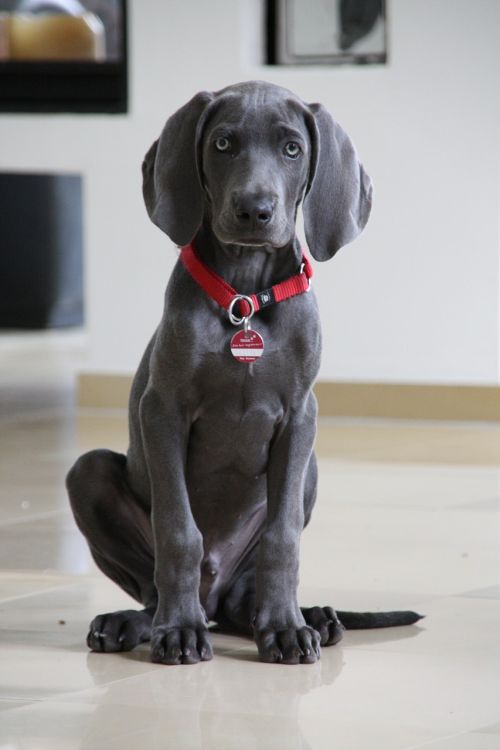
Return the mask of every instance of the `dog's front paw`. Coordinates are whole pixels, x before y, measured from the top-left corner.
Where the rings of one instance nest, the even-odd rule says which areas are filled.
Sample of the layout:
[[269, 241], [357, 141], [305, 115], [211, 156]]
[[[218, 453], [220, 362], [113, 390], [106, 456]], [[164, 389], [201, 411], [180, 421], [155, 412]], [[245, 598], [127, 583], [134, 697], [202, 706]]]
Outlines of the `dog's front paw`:
[[191, 664], [212, 659], [213, 653], [206, 627], [180, 628], [163, 626], [154, 626], [151, 636], [151, 662], [170, 665]]
[[298, 628], [287, 628], [282, 630], [264, 629], [255, 631], [255, 638], [261, 660], [268, 663], [295, 664], [308, 664], [315, 663], [320, 657], [320, 636], [313, 628], [306, 625]]

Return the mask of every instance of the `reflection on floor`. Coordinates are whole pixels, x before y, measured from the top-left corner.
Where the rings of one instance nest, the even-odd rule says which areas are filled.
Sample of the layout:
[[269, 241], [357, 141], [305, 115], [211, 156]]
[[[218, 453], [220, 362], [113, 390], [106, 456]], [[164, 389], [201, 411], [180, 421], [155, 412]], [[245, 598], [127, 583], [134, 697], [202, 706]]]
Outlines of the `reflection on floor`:
[[324, 421], [319, 430], [320, 486], [317, 508], [302, 543], [301, 603], [332, 604], [340, 609], [414, 608], [428, 616], [419, 626], [385, 631], [349, 632], [340, 646], [324, 650], [317, 665], [293, 667], [260, 664], [250, 640], [214, 634], [215, 660], [193, 667], [165, 667], [149, 664], [146, 645], [129, 654], [99, 655], [88, 653], [84, 641], [88, 622], [96, 613], [130, 605], [130, 600], [96, 570], [69, 513], [63, 486], [64, 473], [80, 451], [99, 446], [126, 448], [126, 421], [124, 413], [75, 413], [64, 362], [44, 370], [44, 377], [34, 378], [28, 364], [19, 370], [19, 356], [4, 361], [0, 377], [0, 750], [168, 748], [326, 750], [376, 749], [497, 750], [500, 746], [500, 586], [499, 527], [500, 426]]

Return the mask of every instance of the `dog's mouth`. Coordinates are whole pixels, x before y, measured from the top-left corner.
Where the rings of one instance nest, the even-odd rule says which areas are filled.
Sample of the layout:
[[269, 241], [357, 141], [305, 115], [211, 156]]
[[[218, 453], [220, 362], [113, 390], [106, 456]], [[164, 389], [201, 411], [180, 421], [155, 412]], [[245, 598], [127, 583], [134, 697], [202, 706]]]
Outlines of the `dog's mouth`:
[[284, 227], [279, 227], [274, 225], [263, 228], [251, 227], [244, 229], [222, 223], [220, 225], [214, 226], [215, 232], [221, 242], [225, 244], [231, 244], [250, 247], [260, 247], [264, 246], [281, 247], [287, 242], [286, 232], [284, 231]]
[[257, 238], [248, 238], [234, 237], [229, 240], [226, 244], [232, 244], [240, 246], [249, 247], [259, 247], [266, 246], [272, 244], [268, 241], [263, 239]]
[[274, 242], [269, 238], [247, 237], [236, 236], [224, 237], [219, 236], [219, 240], [225, 244], [251, 248], [267, 247], [271, 246], [277, 248], [282, 246], [282, 243]]

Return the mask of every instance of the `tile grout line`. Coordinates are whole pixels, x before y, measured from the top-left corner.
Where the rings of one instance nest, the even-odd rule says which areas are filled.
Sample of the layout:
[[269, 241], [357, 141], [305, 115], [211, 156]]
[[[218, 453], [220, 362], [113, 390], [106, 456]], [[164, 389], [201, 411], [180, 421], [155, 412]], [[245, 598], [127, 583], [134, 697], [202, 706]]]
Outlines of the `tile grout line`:
[[[72, 691], [61, 691], [49, 696], [41, 697], [30, 697], [25, 699], [10, 697], [0, 699], [6, 701], [20, 701], [25, 700], [27, 704], [34, 703], [43, 703], [62, 702], [70, 705], [78, 700], [83, 700], [86, 693], [92, 693], [104, 688], [123, 682], [143, 678], [145, 674], [149, 674], [161, 669], [165, 666], [149, 662], [151, 668], [143, 673], [130, 675], [122, 677], [103, 683]], [[18, 706], [15, 708], [22, 708], [27, 706]], [[63, 700], [69, 696], [70, 700]]]
[[416, 744], [402, 748], [401, 750], [420, 750], [420, 748], [428, 747], [434, 744], [439, 743], [445, 740], [451, 739], [466, 735], [470, 733], [470, 730], [461, 730], [463, 731], [456, 732], [438, 737]]
[[6, 604], [15, 601], [27, 598], [34, 596], [38, 596], [60, 590], [75, 585], [75, 581], [70, 583], [67, 583], [42, 589], [38, 591], [34, 591], [27, 593], [5, 598], [0, 600], [0, 605]]
[[56, 509], [57, 510], [45, 511], [28, 515], [18, 516], [10, 519], [0, 520], [0, 528], [7, 526], [21, 524], [53, 517], [61, 514], [70, 515], [66, 508]]

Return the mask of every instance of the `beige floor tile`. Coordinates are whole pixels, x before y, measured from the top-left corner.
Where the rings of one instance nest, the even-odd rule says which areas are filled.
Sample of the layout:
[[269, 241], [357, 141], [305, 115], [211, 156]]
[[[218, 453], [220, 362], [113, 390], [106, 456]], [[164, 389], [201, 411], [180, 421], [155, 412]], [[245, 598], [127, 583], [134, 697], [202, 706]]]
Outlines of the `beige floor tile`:
[[[226, 712], [192, 709], [188, 706], [175, 712], [168, 707], [127, 705], [67, 704], [52, 702], [35, 705], [3, 715], [2, 734], [16, 747], [31, 747], [17, 742], [27, 739], [42, 750], [55, 747], [96, 749], [101, 748], [145, 749], [172, 748], [179, 750], [197, 750], [201, 748], [228, 750], [268, 750], [277, 748], [291, 750], [342, 748], [346, 750], [362, 747], [380, 747], [389, 750], [399, 750], [408, 739], [412, 742], [430, 741], [434, 734], [418, 728], [401, 726], [392, 728], [376, 724], [364, 728], [357, 722], [342, 719], [333, 723], [300, 717], [295, 706], [280, 712]], [[24, 725], [23, 733], [18, 730], [21, 721]]]
[[5, 569], [0, 572], [0, 610], [2, 613], [2, 625], [6, 622], [5, 617], [6, 609], [5, 605], [40, 593], [46, 594], [48, 592], [66, 586], [68, 582], [68, 578], [64, 575], [58, 574], [51, 575], [43, 573], [7, 570]]
[[52, 353], [46, 353], [38, 389], [25, 371], [29, 348], [3, 344], [9, 363], [1, 376], [0, 447], [0, 750], [124, 750], [140, 748], [272, 750], [413, 750], [497, 750], [500, 733], [500, 543], [500, 430], [499, 426], [323, 421], [318, 436], [320, 487], [313, 520], [303, 536], [300, 596], [302, 604], [331, 604], [343, 610], [414, 609], [427, 615], [416, 627], [348, 632], [340, 646], [325, 650], [318, 665], [291, 667], [261, 664], [252, 641], [214, 632], [214, 661], [191, 667], [164, 667], [149, 663], [147, 643], [129, 654], [89, 654], [84, 641], [90, 620], [98, 613], [134, 606], [134, 602], [98, 572], [70, 514], [63, 484], [65, 473], [79, 452], [99, 446], [125, 451], [127, 439], [125, 412], [74, 411], [70, 359], [59, 358], [57, 340], [52, 340]]
[[[13, 710], [31, 704], [31, 701], [25, 701], [21, 699], [0, 699], [0, 712]], [[0, 740], [1, 738], [1, 732], [0, 734]]]
[[355, 460], [434, 464], [500, 466], [500, 427], [497, 423], [485, 424], [468, 424], [452, 423], [361, 420], [345, 420], [323, 419], [324, 429], [320, 429], [317, 442], [317, 448], [319, 455]]
[[473, 733], [466, 732], [460, 734], [431, 742], [424, 745], [415, 745], [407, 750], [417, 750], [421, 747], [425, 750], [498, 750], [498, 737], [489, 734]]

